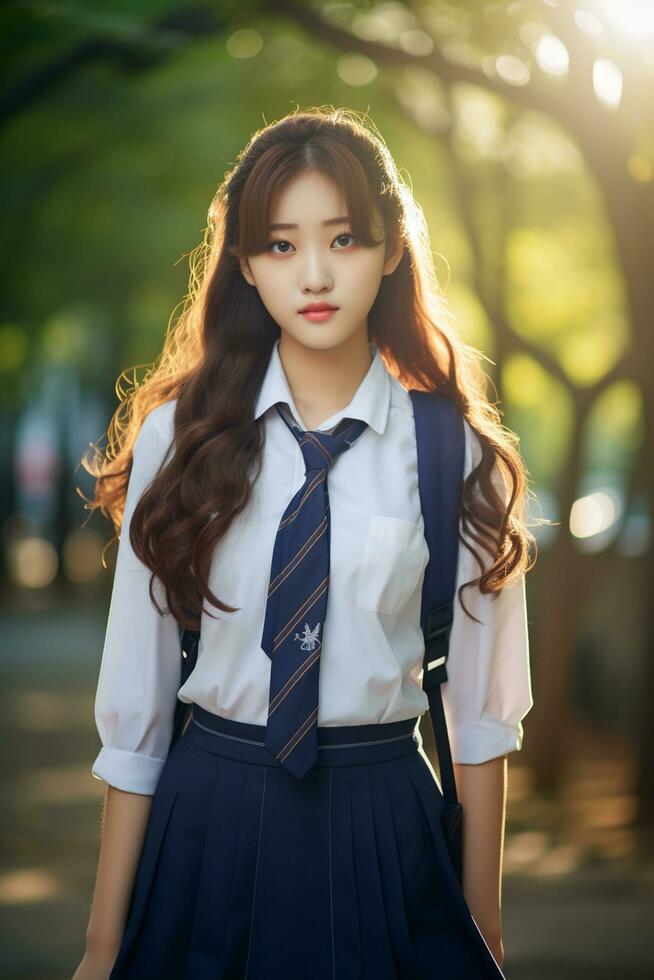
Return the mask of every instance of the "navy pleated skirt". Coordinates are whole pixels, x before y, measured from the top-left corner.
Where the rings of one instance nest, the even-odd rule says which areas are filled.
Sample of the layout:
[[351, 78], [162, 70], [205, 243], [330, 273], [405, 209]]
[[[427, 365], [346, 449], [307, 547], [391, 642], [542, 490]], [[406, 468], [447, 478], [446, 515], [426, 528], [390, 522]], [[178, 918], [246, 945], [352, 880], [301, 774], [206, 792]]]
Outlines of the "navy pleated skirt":
[[292, 776], [264, 747], [265, 727], [227, 720], [194, 705], [190, 722], [169, 754], [154, 795], [122, 942], [110, 980], [403, 980], [497, 980], [503, 976], [470, 911], [449, 858], [440, 824], [443, 794], [422, 754], [417, 718], [386, 724], [318, 728], [318, 763], [301, 781]]

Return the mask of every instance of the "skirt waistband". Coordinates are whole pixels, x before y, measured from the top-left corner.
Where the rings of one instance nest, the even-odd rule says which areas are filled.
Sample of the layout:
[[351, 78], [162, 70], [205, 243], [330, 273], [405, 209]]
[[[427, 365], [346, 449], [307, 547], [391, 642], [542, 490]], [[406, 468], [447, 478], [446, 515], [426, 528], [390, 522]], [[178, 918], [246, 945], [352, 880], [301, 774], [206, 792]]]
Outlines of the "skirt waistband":
[[[419, 716], [399, 721], [375, 724], [346, 726], [317, 726], [317, 767], [354, 765], [391, 760], [417, 752], [421, 744], [418, 726]], [[201, 741], [204, 747], [217, 754], [247, 762], [284, 769], [282, 765], [265, 746], [265, 726], [233, 721], [208, 711], [197, 704], [192, 704], [190, 722], [185, 733], [192, 734], [192, 741]]]

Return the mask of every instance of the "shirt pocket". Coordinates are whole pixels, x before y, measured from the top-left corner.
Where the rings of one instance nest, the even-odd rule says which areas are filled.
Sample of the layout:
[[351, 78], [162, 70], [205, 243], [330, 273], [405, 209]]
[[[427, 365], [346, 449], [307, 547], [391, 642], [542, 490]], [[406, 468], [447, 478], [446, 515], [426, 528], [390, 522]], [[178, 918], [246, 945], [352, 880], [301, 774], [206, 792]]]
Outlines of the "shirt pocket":
[[357, 575], [357, 604], [366, 610], [391, 615], [399, 613], [413, 593], [419, 578], [429, 559], [429, 552], [420, 526], [404, 519], [377, 515], [370, 515], [362, 556]]

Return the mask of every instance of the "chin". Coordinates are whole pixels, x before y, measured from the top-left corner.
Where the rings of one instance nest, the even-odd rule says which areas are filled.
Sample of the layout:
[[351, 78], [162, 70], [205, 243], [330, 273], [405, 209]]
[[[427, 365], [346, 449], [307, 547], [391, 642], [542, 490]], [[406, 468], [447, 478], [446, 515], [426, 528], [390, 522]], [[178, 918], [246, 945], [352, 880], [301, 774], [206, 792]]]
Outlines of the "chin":
[[[313, 324], [309, 322], [300, 325], [294, 324], [292, 330], [280, 325], [280, 329], [296, 342], [312, 349], [327, 349], [339, 346], [351, 340], [360, 332], [360, 328], [344, 328], [342, 323], [337, 325], [328, 321], [321, 324]], [[363, 328], [363, 332], [367, 339], [367, 323]]]

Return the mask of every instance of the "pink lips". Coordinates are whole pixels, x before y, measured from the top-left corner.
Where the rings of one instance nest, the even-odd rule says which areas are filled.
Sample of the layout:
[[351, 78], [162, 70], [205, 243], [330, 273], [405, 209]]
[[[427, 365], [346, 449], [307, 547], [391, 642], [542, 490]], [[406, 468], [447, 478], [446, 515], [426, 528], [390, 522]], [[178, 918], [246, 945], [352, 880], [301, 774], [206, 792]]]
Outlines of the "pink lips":
[[321, 323], [330, 319], [337, 310], [333, 308], [319, 311], [306, 311], [302, 313], [304, 317], [312, 322]]
[[319, 303], [315, 304], [310, 304], [299, 312], [309, 321], [319, 323], [329, 320], [338, 309], [338, 308], [325, 303]]

